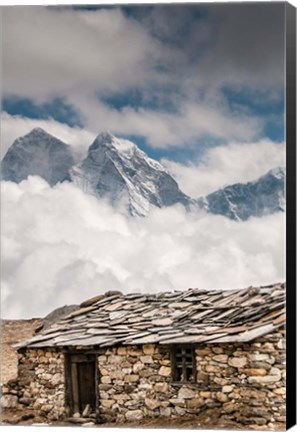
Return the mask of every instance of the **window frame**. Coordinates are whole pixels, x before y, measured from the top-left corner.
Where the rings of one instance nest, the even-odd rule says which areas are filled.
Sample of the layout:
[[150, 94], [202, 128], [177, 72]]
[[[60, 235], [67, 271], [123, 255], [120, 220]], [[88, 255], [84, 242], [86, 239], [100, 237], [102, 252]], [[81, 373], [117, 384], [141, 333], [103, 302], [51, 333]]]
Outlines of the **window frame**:
[[[197, 370], [196, 363], [195, 344], [175, 344], [171, 346], [171, 378], [173, 383], [182, 385], [187, 384], [197, 384]], [[191, 349], [191, 364], [193, 380], [186, 380], [186, 370], [188, 366], [189, 368], [189, 363], [186, 358], [187, 354], [183, 351]], [[179, 368], [177, 364], [177, 350], [181, 350], [182, 371], [183, 379], [178, 379], [178, 370]]]

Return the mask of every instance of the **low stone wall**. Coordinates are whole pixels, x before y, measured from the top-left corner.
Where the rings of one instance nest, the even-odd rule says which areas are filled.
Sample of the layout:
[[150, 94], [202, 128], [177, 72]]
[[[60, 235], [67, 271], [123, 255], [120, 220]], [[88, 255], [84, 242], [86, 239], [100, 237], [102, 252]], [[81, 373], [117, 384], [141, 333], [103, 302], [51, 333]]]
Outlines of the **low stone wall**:
[[[170, 346], [150, 345], [110, 348], [98, 351], [97, 362], [99, 380], [98, 385], [98, 407], [100, 418], [104, 421], [114, 421], [121, 422], [139, 420], [146, 417], [167, 417], [194, 416], [204, 413], [208, 409], [217, 408], [223, 418], [242, 424], [265, 429], [273, 428], [274, 423], [285, 423], [285, 347], [283, 334], [279, 332], [250, 343], [195, 345], [196, 359], [197, 382], [184, 385], [172, 382], [171, 371]], [[18, 381], [3, 389], [2, 404], [14, 405], [25, 404], [50, 419], [58, 419], [66, 415], [65, 403], [64, 364], [64, 354], [44, 349], [40, 350], [29, 349], [19, 355], [19, 376]]]
[[184, 385], [171, 383], [170, 347], [153, 345], [145, 345], [141, 347], [122, 347], [109, 349], [98, 357], [98, 367], [102, 377], [99, 385], [100, 413], [105, 420], [122, 422], [126, 420], [139, 420], [145, 417], [196, 415], [210, 408], [219, 408], [222, 416], [240, 424], [272, 427], [275, 422], [285, 422], [285, 353], [284, 338], [280, 332], [252, 343], [238, 344], [210, 344], [197, 347], [196, 352], [197, 383]]
[[1, 402], [3, 408], [16, 408], [24, 405], [30, 407], [40, 414], [45, 416], [51, 420], [55, 420], [64, 416], [65, 412], [64, 358], [63, 353], [41, 349], [29, 349], [22, 353], [18, 353], [18, 378], [9, 382], [7, 385], [3, 386]]

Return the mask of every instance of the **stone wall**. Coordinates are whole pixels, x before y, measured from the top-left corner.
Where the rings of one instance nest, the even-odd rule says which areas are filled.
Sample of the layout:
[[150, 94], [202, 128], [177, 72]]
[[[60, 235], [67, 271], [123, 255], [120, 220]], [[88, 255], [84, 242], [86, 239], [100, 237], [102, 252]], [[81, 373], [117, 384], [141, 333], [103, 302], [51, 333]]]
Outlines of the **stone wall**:
[[[275, 423], [279, 424], [285, 422], [285, 349], [283, 333], [277, 333], [257, 340], [252, 343], [220, 344], [196, 344], [196, 359], [197, 382], [184, 385], [172, 382], [171, 371], [170, 346], [150, 345], [110, 348], [98, 351], [97, 364], [100, 379], [98, 383], [98, 408], [102, 421], [115, 421], [119, 422], [139, 420], [145, 417], [175, 417], [202, 414], [209, 409], [218, 409], [222, 418], [255, 428], [273, 428]], [[64, 354], [54, 351], [30, 349], [19, 355], [19, 377], [16, 383], [5, 390], [3, 398], [19, 397], [15, 402], [27, 405], [51, 419], [62, 418], [65, 414]]]
[[285, 381], [286, 377], [285, 360], [285, 343], [282, 333], [274, 334], [250, 344], [209, 345], [201, 349], [196, 349], [197, 359], [197, 365], [199, 382], [206, 392], [199, 391], [201, 395], [209, 405], [220, 403], [223, 416], [235, 420], [239, 423], [249, 425], [268, 425], [272, 427], [275, 422], [285, 422]]
[[58, 352], [42, 349], [29, 349], [22, 353], [18, 353], [18, 378], [9, 382], [7, 385], [3, 386], [1, 402], [3, 408], [16, 408], [24, 405], [31, 408], [40, 414], [45, 416], [52, 421], [63, 416], [65, 412], [65, 406], [64, 363], [64, 355]]
[[173, 410], [169, 407], [171, 404], [169, 400], [173, 394], [170, 384], [171, 379], [170, 352], [167, 348], [154, 345], [145, 345], [141, 347], [134, 346], [114, 348], [108, 349], [104, 354], [98, 357], [98, 364], [99, 372], [102, 376], [101, 381], [98, 385], [100, 404], [100, 413], [103, 418], [107, 420], [115, 420], [121, 422], [127, 420], [137, 420], [144, 417], [169, 416]]
[[200, 345], [196, 347], [197, 383], [184, 385], [171, 383], [170, 347], [153, 345], [145, 345], [141, 347], [122, 347], [109, 349], [98, 357], [98, 367], [102, 377], [98, 386], [100, 402], [100, 414], [106, 421], [115, 420], [121, 422], [127, 420], [138, 420], [145, 417], [196, 415], [202, 413], [208, 408], [219, 408], [223, 417], [246, 425], [272, 427], [275, 422], [285, 422], [285, 350], [283, 334], [279, 333], [261, 339], [254, 343], [236, 344], [216, 344]]

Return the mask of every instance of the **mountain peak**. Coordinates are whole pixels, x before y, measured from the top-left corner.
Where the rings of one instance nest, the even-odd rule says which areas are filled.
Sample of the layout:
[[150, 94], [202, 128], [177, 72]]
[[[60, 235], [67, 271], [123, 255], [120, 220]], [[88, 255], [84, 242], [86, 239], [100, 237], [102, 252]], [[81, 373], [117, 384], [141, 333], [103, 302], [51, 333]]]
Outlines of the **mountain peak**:
[[5, 155], [1, 163], [1, 174], [3, 180], [12, 181], [19, 183], [30, 175], [34, 175], [42, 177], [51, 185], [70, 179], [68, 171], [73, 166], [74, 162], [70, 146], [60, 140], [39, 127], [33, 129], [25, 135], [16, 139]]
[[31, 132], [32, 133], [43, 133], [48, 134], [48, 132], [46, 132], [43, 128], [39, 127], [36, 127], [32, 129]]
[[284, 194], [285, 188], [284, 184], [285, 178], [285, 171], [284, 167], [276, 167], [267, 172], [256, 180], [246, 183], [237, 183], [225, 187], [197, 200], [198, 205], [202, 208], [211, 213], [226, 216], [234, 220], [244, 221], [248, 219], [252, 216], [259, 217], [277, 212], [285, 212], [285, 198]]
[[148, 214], [151, 205], [158, 207], [170, 206], [179, 202], [188, 208], [191, 200], [184, 194], [180, 190], [176, 182], [159, 162], [149, 158], [147, 154], [138, 148], [136, 144], [126, 139], [116, 137], [109, 132], [104, 132], [99, 134], [89, 149], [87, 158], [70, 170], [70, 176], [73, 182], [85, 191], [94, 195], [100, 198], [105, 197], [109, 199], [111, 203], [116, 205], [121, 202], [125, 203], [129, 213], [133, 215], [144, 216]]
[[126, 140], [127, 139], [118, 138], [108, 131], [102, 132], [98, 135], [93, 143], [89, 148], [89, 154], [95, 151], [103, 149], [105, 150], [108, 149], [116, 153], [122, 157], [130, 158], [138, 148], [135, 144], [130, 141]]
[[279, 179], [283, 179], [285, 176], [285, 168], [281, 166], [279, 166], [277, 167], [272, 169], [265, 175], [271, 175]]
[[35, 136], [52, 136], [42, 128], [40, 127], [36, 127], [34, 128], [30, 131], [30, 132], [25, 135], [26, 137]]
[[30, 131], [23, 135], [17, 138], [13, 144], [22, 145], [20, 146], [31, 144], [35, 141], [36, 144], [44, 141], [52, 141], [59, 142], [64, 145], [66, 145], [66, 144], [40, 127], [35, 127]]
[[98, 149], [111, 147], [112, 143], [115, 138], [110, 132], [106, 131], [107, 132], [102, 132], [99, 134], [97, 136], [94, 141], [90, 146], [88, 150], [88, 152], [89, 154], [94, 151]]
[[110, 131], [101, 132], [90, 147], [87, 157], [82, 161], [75, 165], [70, 147], [41, 128], [37, 126], [24, 136], [17, 138], [8, 150], [1, 163], [1, 176], [3, 180], [19, 182], [25, 179], [30, 175], [42, 176], [51, 186], [64, 181], [72, 181], [84, 191], [100, 198], [105, 198], [120, 209], [124, 207], [132, 215], [144, 216], [148, 214], [151, 207], [165, 207], [180, 203], [188, 210], [201, 208], [210, 213], [225, 216], [235, 220], [243, 221], [248, 219], [252, 216], [257, 217], [285, 210], [285, 197], [284, 193], [285, 173], [285, 167], [279, 166], [274, 168], [256, 180], [246, 183], [237, 183], [216, 191], [204, 197], [194, 200], [183, 193], [174, 179], [161, 163], [151, 158], [134, 143], [126, 139], [116, 137]]
[[99, 133], [96, 139], [97, 140], [101, 142], [106, 143], [106, 142], [111, 143], [115, 138], [115, 136], [109, 131], [104, 131], [100, 133]]

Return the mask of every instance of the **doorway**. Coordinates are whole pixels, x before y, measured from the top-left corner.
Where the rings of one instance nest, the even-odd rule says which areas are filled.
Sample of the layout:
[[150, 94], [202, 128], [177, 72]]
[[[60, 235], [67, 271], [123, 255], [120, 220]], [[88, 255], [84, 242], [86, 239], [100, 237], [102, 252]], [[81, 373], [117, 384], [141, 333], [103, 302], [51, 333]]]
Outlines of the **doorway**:
[[96, 384], [97, 380], [96, 363], [96, 356], [92, 354], [87, 355], [85, 354], [72, 354], [67, 356], [66, 365], [66, 383], [67, 405], [70, 417], [77, 413], [84, 417], [89, 417], [92, 413], [92, 417], [96, 412], [96, 401], [97, 397]]

